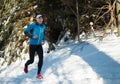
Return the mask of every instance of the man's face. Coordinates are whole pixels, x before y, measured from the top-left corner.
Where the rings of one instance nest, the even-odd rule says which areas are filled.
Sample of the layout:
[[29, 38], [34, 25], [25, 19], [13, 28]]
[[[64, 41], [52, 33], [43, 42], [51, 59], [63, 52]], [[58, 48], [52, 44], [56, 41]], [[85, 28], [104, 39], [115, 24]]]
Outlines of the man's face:
[[39, 23], [42, 23], [43, 21], [43, 17], [40, 17], [35, 20]]

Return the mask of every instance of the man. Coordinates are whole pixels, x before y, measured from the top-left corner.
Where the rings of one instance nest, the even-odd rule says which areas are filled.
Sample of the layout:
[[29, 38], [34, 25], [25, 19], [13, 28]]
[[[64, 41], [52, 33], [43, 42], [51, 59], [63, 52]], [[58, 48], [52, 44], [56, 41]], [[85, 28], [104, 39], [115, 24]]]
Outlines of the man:
[[38, 14], [36, 17], [36, 22], [32, 23], [26, 28], [24, 32], [26, 36], [28, 36], [30, 38], [29, 53], [29, 60], [25, 63], [24, 72], [27, 73], [28, 73], [28, 65], [33, 63], [34, 61], [35, 52], [37, 52], [39, 60], [38, 65], [37, 78], [42, 79], [40, 78], [44, 78], [43, 77], [40, 72], [41, 72], [41, 70], [43, 63], [43, 50], [42, 46], [45, 42], [45, 38], [44, 34], [46, 26], [43, 24], [43, 18], [41, 14]]

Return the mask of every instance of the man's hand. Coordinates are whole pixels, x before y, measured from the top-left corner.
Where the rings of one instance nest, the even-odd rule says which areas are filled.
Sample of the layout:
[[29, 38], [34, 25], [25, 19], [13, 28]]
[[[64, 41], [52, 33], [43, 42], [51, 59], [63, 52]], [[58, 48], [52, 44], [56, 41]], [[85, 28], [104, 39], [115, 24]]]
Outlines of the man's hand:
[[38, 35], [34, 35], [33, 37], [34, 39], [38, 38]]

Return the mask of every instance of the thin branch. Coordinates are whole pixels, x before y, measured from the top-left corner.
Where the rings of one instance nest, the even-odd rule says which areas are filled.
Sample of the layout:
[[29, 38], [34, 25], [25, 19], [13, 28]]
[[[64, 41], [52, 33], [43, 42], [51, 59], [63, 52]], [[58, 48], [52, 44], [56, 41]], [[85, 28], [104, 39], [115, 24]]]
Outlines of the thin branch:
[[113, 4], [109, 10], [107, 11], [97, 19], [93, 22], [95, 23], [99, 20], [106, 14], [110, 12], [114, 7], [116, 2], [116, 0], [115, 0]]
[[76, 17], [77, 17], [77, 15], [75, 11], [68, 5], [67, 5]]

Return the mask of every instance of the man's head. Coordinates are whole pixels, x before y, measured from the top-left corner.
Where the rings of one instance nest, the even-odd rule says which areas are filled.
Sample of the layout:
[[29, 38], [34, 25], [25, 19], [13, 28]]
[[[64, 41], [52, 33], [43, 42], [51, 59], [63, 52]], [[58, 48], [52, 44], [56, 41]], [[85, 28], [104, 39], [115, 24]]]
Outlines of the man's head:
[[43, 18], [41, 14], [38, 14], [36, 17], [36, 21], [41, 24], [43, 22]]

